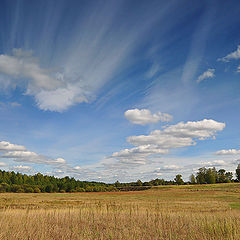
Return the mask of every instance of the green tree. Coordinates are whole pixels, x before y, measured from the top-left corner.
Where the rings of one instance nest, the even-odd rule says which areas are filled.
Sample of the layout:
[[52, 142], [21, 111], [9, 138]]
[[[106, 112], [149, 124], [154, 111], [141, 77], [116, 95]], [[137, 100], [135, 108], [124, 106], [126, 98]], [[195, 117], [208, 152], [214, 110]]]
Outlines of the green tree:
[[142, 186], [143, 184], [141, 180], [137, 180], [136, 185], [137, 186]]
[[37, 187], [34, 188], [34, 193], [40, 193], [42, 191]]
[[179, 174], [175, 176], [177, 177], [174, 178], [174, 182], [175, 181], [177, 185], [183, 185], [184, 183], [183, 178], [182, 180], [182, 175]]
[[240, 164], [238, 164], [236, 171], [236, 176], [238, 181], [240, 182]]
[[189, 179], [191, 183], [192, 184], [196, 184], [196, 179], [194, 175], [195, 174], [191, 174], [189, 178]]
[[27, 187], [25, 190], [26, 193], [33, 193], [34, 191], [35, 190], [31, 187]]
[[0, 186], [0, 192], [9, 192], [10, 190], [10, 188], [9, 184], [5, 183], [1, 183]]
[[12, 171], [10, 174], [11, 174], [10, 178], [11, 184], [17, 184], [17, 177], [15, 173], [15, 172]]
[[49, 193], [53, 192], [53, 186], [54, 185], [50, 184], [45, 187], [45, 191]]
[[226, 172], [225, 174], [227, 181], [228, 182], [232, 182], [233, 177], [233, 173], [231, 172]]
[[197, 182], [198, 184], [202, 184], [206, 183], [205, 177], [206, 175], [206, 170], [207, 170], [204, 166], [203, 168], [199, 168], [197, 174], [197, 178], [196, 176]]
[[205, 179], [206, 183], [211, 184], [217, 183], [216, 182], [215, 172], [210, 168], [208, 170], [207, 168], [205, 175]]
[[224, 169], [220, 169], [218, 172], [218, 181], [219, 183], [223, 183], [227, 182], [226, 174], [225, 176], [226, 170]]
[[117, 180], [114, 185], [116, 186], [114, 187], [120, 187], [121, 185], [121, 183]]

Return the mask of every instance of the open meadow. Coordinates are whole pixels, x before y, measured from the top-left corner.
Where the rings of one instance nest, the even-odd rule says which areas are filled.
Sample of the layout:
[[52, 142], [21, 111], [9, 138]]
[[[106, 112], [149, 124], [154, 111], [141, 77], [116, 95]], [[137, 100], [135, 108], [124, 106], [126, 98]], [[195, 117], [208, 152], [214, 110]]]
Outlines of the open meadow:
[[234, 183], [227, 184], [183, 186], [160, 186], [146, 191], [130, 192], [79, 193], [0, 193], [0, 239], [54, 239], [58, 240], [63, 239], [147, 239], [151, 240], [158, 239], [192, 239], [196, 240], [213, 239], [222, 239], [233, 240], [240, 239], [240, 184]]

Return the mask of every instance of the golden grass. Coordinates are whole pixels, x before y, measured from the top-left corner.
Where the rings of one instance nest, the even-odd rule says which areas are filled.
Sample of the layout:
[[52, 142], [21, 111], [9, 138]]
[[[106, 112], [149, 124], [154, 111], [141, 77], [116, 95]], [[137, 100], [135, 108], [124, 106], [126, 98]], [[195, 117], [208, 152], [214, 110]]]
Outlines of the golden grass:
[[18, 194], [8, 193], [0, 194], [0, 239], [8, 240], [11, 239], [32, 239], [41, 240], [52, 239], [56, 240], [67, 239], [81, 239], [85, 240], [92, 239], [122, 239], [126, 240], [130, 239], [155, 240], [183, 240], [181, 239], [204, 240], [210, 239], [219, 240], [240, 240], [240, 212], [237, 207], [231, 208], [235, 206], [239, 206], [240, 200], [240, 184], [220, 184], [209, 186], [197, 186], [159, 187], [154, 189], [141, 192], [100, 193], [30, 194]]

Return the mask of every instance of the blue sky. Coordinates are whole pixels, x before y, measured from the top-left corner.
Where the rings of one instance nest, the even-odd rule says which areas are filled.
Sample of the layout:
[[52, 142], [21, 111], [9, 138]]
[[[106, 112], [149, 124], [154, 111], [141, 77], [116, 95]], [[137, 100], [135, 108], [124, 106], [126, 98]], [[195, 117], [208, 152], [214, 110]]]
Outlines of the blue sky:
[[31, 174], [40, 172], [61, 177], [68, 175], [83, 180], [93, 180], [109, 182], [121, 181], [148, 180], [159, 178], [171, 179], [178, 173], [182, 174], [187, 181], [188, 176], [202, 166], [224, 168], [233, 172], [240, 160], [240, 132], [239, 128], [240, 80], [240, 34], [239, 1], [192, 1], [188, 0], [182, 1], [84, 1], [76, 0], [60, 1], [0, 0], [0, 165], [1, 169], [18, 171]]

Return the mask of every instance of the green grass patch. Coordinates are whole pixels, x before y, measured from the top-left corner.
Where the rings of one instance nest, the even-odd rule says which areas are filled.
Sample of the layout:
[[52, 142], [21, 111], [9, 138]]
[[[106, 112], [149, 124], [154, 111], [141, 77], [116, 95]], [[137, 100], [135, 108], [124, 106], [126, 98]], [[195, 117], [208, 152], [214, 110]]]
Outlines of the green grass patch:
[[229, 204], [232, 209], [236, 209], [240, 210], [240, 202], [233, 202], [235, 203], [231, 203]]

